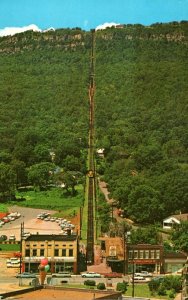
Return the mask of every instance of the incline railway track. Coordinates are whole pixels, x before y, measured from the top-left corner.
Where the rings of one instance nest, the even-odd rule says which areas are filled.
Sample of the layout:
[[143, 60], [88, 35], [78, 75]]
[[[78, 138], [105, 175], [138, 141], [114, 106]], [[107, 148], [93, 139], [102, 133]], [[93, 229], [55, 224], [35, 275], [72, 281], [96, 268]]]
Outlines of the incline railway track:
[[89, 147], [88, 154], [89, 160], [88, 183], [88, 209], [87, 232], [87, 249], [86, 256], [87, 264], [90, 265], [94, 263], [94, 227], [95, 211], [94, 213], [95, 205], [96, 190], [95, 177], [95, 173], [94, 150], [94, 94], [95, 90], [94, 77], [94, 50], [95, 34], [95, 30], [92, 30], [91, 33], [92, 37], [91, 56], [90, 74], [89, 83]]

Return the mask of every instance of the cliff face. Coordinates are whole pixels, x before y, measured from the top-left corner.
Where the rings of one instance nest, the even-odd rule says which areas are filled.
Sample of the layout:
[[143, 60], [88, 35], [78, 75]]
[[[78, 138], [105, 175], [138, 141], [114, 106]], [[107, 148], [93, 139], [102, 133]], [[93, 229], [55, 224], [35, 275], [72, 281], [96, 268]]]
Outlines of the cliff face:
[[[64, 50], [75, 50], [78, 48], [88, 48], [89, 44], [89, 37], [90, 33], [83, 31], [80, 29], [61, 29], [54, 31], [42, 32], [37, 32], [29, 31], [12, 36], [0, 37], [0, 53], [11, 53], [22, 52], [26, 50], [41, 49], [48, 48], [54, 48]], [[105, 30], [97, 31], [96, 36], [102, 41], [120, 40], [125, 41], [132, 41], [137, 40], [146, 41], [164, 41], [169, 42], [188, 43], [188, 22], [184, 21], [179, 23], [175, 22], [164, 24], [156, 24], [149, 26], [143, 26], [139, 24], [133, 25], [124, 25], [119, 28], [108, 28]]]

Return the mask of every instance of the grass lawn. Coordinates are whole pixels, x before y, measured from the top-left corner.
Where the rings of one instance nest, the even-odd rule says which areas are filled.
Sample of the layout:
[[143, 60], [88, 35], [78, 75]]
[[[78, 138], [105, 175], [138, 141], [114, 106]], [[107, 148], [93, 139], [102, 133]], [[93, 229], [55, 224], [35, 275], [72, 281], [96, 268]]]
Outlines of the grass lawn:
[[6, 204], [0, 204], [0, 212], [8, 212], [8, 209]]
[[[155, 295], [151, 295], [150, 290], [149, 292], [149, 288], [147, 284], [135, 284], [134, 289], [134, 297], [138, 297], [151, 298], [164, 299], [168, 299], [168, 295], [164, 296], [160, 296], [157, 294]], [[132, 296], [132, 286], [133, 285], [129, 284], [127, 292], [126, 291], [125, 296]]]
[[[77, 193], [75, 196], [72, 196], [61, 189], [59, 188], [53, 188], [49, 190], [45, 191], [36, 191], [38, 192], [33, 191], [17, 192], [16, 197], [21, 199], [21, 198], [25, 199], [20, 201], [15, 202], [15, 200], [13, 203], [18, 205], [27, 207], [54, 210], [63, 211], [63, 214], [67, 216], [74, 216], [79, 210], [83, 203], [84, 197], [83, 190], [83, 186], [79, 185], [76, 189]], [[10, 206], [10, 201], [9, 204]]]
[[18, 244], [0, 244], [0, 251], [16, 251], [14, 252], [19, 251], [20, 251], [20, 245]]

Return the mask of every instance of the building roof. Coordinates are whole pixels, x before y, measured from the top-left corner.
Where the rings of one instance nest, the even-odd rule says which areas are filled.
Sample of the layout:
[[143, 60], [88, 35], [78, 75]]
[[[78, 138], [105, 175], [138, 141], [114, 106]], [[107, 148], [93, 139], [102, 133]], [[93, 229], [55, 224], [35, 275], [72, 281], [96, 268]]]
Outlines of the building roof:
[[29, 241], [54, 241], [52, 240], [57, 241], [73, 241], [77, 240], [77, 235], [57, 235], [53, 234], [49, 235], [45, 234], [32, 234], [29, 236], [24, 240]]
[[188, 213], [183, 214], [173, 215], [172, 214], [173, 217], [180, 221], [188, 221]]
[[181, 252], [168, 252], [164, 253], [164, 258], [175, 258], [173, 259], [178, 258], [176, 259], [181, 258], [182, 258], [186, 259], [187, 255]]

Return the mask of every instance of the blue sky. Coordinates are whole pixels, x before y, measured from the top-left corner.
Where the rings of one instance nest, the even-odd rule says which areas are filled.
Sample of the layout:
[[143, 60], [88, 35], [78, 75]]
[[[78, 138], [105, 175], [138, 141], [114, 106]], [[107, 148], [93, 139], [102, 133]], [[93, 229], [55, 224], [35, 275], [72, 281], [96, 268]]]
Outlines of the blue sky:
[[80, 27], [83, 29], [88, 30], [106, 22], [112, 22], [124, 24], [131, 23], [140, 23], [144, 25], [148, 25], [157, 22], [166, 22], [173, 21], [188, 20], [188, 0], [0, 0], [0, 28], [11, 27], [20, 27], [35, 23], [39, 28], [44, 29], [51, 27], [57, 28]]

